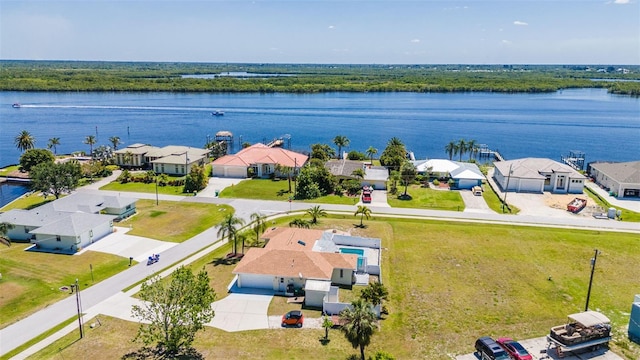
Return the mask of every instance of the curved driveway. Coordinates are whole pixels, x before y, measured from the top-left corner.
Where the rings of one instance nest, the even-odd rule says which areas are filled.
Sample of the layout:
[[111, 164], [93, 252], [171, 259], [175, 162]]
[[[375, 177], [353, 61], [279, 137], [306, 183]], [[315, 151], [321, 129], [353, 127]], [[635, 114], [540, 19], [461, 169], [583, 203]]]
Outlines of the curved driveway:
[[[395, 216], [456, 221], [472, 221], [501, 224], [514, 224], [530, 226], [543, 226], [640, 233], [640, 224], [608, 220], [555, 218], [539, 216], [521, 216], [499, 214], [460, 212], [382, 207], [370, 206], [373, 216]], [[68, 297], [17, 322], [0, 330], [0, 355], [3, 355], [37, 336], [76, 315], [75, 297]], [[159, 195], [160, 200], [167, 200], [227, 204], [235, 208], [236, 214], [248, 223], [250, 214], [257, 212], [270, 215], [286, 213], [290, 210], [303, 211], [316, 204], [278, 201], [270, 201], [235, 199], [222, 199], [211, 197], [204, 197], [200, 194], [196, 197]], [[140, 263], [81, 292], [83, 307], [88, 309], [111, 297], [126, 288], [154, 274], [154, 270], [160, 270], [160, 267], [149, 267], [144, 263]], [[213, 227], [163, 252], [162, 257], [162, 264], [174, 264], [190, 255], [197, 253], [217, 241], [217, 227]], [[350, 205], [317, 204], [331, 212], [344, 212], [352, 214], [357, 207]], [[127, 193], [127, 196], [143, 199], [156, 199], [156, 194], [138, 193]], [[95, 189], [100, 185], [94, 184], [90, 187], [80, 189], [77, 191], [102, 192]], [[119, 193], [105, 191], [114, 195]]]

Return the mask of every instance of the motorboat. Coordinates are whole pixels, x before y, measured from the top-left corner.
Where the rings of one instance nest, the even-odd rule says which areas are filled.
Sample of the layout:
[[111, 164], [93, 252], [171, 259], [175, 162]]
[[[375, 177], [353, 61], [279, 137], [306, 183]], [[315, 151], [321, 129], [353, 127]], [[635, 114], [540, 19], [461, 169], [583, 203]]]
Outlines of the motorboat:
[[14, 108], [21, 108], [21, 104], [17, 103], [13, 103], [12, 106]]
[[548, 343], [555, 345], [557, 351], [560, 356], [564, 352], [572, 352], [578, 350], [589, 348], [596, 348], [602, 345], [606, 345], [611, 339], [611, 321], [604, 315], [595, 311], [586, 311], [584, 312], [569, 315], [567, 323], [562, 325], [552, 327], [547, 338]]
[[214, 116], [223, 116], [224, 114], [224, 112], [219, 110], [216, 110], [211, 113], [213, 117]]

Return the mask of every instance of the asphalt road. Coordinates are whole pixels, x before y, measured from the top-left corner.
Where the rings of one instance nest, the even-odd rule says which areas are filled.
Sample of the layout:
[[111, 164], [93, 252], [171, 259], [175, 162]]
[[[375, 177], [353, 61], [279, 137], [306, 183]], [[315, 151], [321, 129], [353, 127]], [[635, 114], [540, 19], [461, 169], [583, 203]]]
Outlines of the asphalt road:
[[[544, 226], [598, 230], [631, 232], [640, 233], [640, 223], [628, 223], [610, 220], [551, 218], [547, 217], [460, 212], [380, 207], [370, 206], [373, 216], [400, 216], [453, 221], [472, 221], [501, 224], [514, 224], [530, 226]], [[0, 330], [0, 356], [5, 354], [49, 329], [76, 315], [75, 297], [68, 297], [17, 322]], [[286, 213], [290, 211], [303, 211], [315, 205], [311, 203], [233, 199], [223, 199], [202, 196], [194, 197], [159, 195], [160, 200], [184, 201], [227, 204], [235, 208], [237, 215], [249, 223], [250, 213], [259, 212], [268, 216]], [[81, 291], [83, 309], [87, 309], [151, 275], [162, 267], [147, 267], [146, 263], [139, 263], [110, 278]], [[207, 247], [217, 240], [217, 227], [209, 229], [178, 245], [173, 247], [161, 254], [162, 264], [169, 265], [181, 260]], [[353, 214], [357, 207], [353, 205], [316, 204], [330, 212], [344, 212]], [[156, 199], [156, 194], [136, 193], [126, 193], [127, 196], [143, 199]], [[87, 187], [77, 191], [100, 192]], [[119, 193], [106, 191], [105, 193], [117, 194]]]

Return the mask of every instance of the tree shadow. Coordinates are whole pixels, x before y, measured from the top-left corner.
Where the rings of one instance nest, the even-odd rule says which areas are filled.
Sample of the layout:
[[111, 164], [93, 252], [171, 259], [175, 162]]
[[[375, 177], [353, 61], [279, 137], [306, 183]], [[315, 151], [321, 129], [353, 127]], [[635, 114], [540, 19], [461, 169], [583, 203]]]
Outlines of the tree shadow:
[[159, 347], [152, 348], [148, 347], [144, 347], [140, 349], [123, 355], [121, 359], [126, 360], [145, 360], [149, 359], [158, 360], [172, 360], [176, 359], [183, 360], [204, 360], [203, 355], [199, 353], [196, 349], [191, 347], [181, 350], [178, 352], [168, 352]]
[[368, 225], [363, 223], [362, 225], [360, 224], [353, 224], [354, 227], [357, 228], [365, 229], [368, 228]]
[[[226, 257], [221, 257], [215, 258], [209, 263], [213, 265], [214, 266], [218, 266], [222, 265], [225, 266], [234, 265], [238, 263], [241, 260], [242, 256], [224, 256]], [[242, 254], [237, 254], [240, 255]]]
[[319, 341], [321, 344], [321, 345], [325, 346], [329, 344], [331, 340], [327, 338], [326, 340], [324, 337], [321, 337], [319, 340]]
[[397, 197], [398, 200], [407, 201], [412, 200], [412, 196], [408, 194], [402, 194]]

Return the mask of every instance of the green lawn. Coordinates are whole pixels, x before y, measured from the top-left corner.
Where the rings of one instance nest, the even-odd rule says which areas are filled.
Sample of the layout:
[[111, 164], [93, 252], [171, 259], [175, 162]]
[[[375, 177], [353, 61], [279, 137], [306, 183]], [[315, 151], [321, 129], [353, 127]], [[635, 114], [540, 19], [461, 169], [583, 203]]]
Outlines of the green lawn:
[[8, 176], [11, 172], [19, 170], [20, 166], [21, 165], [13, 165], [5, 167], [1, 169], [0, 170], [0, 176]]
[[43, 197], [41, 193], [28, 193], [1, 208], [0, 211], [4, 212], [13, 209], [32, 209], [39, 206], [52, 201], [55, 200], [55, 197], [51, 195], [47, 197]]
[[[381, 331], [373, 336], [371, 344], [366, 350], [366, 355], [371, 356], [377, 351], [385, 351], [400, 359], [450, 359], [452, 354], [472, 353], [474, 340], [481, 335], [510, 336], [520, 339], [544, 336], [550, 327], [565, 322], [566, 315], [583, 310], [590, 269], [589, 260], [595, 247], [600, 250], [591, 297], [591, 308], [600, 310], [613, 320], [614, 340], [610, 345], [613, 351], [629, 360], [640, 357], [640, 346], [629, 342], [625, 336], [630, 304], [640, 284], [640, 269], [637, 264], [640, 253], [635, 234], [446, 222], [401, 219], [369, 220], [365, 229], [355, 228], [353, 218], [346, 214], [321, 219], [321, 227], [351, 230], [354, 235], [380, 237], [383, 241], [382, 265], [383, 279], [390, 292], [390, 299], [386, 304], [390, 313], [381, 323]], [[264, 359], [344, 359], [357, 352], [345, 340], [341, 332], [330, 331], [330, 343], [324, 346], [318, 341], [324, 334], [323, 329], [275, 329], [229, 333], [209, 328], [197, 336], [195, 345], [205, 358]], [[101, 326], [88, 330], [85, 339], [77, 341], [77, 334], [73, 333], [37, 354], [34, 359], [90, 357], [96, 359], [117, 358], [141, 346], [130, 341], [135, 335], [137, 324], [101, 316]], [[222, 297], [232, 276], [230, 272], [236, 264], [223, 263], [221, 256], [229, 251], [228, 246], [202, 259], [194, 268], [206, 267], [215, 290]], [[273, 312], [281, 312], [288, 305], [273, 303]], [[289, 217], [277, 223], [288, 223]]]
[[137, 214], [121, 222], [118, 226], [133, 227], [127, 234], [142, 236], [164, 241], [177, 242], [182, 242], [221, 222], [225, 215], [234, 211], [232, 207], [224, 205], [167, 201], [160, 201], [158, 206], [154, 200], [138, 200], [136, 204]]
[[[588, 195], [592, 199], [601, 207], [606, 210], [613, 206], [612, 205], [589, 188], [585, 186], [584, 189], [584, 193]], [[625, 209], [620, 209], [622, 212], [621, 217], [622, 221], [635, 222], [640, 222], [640, 213]]]
[[[155, 183], [150, 183], [148, 184], [140, 182], [131, 182], [123, 184], [117, 181], [115, 181], [101, 187], [100, 190], [107, 190], [123, 192], [131, 192], [152, 193], [156, 193], [156, 187]], [[177, 195], [184, 196], [188, 194], [183, 193], [183, 186], [158, 186], [157, 188], [158, 194], [171, 195]]]
[[404, 186], [399, 186], [397, 195], [393, 195], [388, 192], [387, 198], [388, 202], [391, 207], [406, 208], [432, 209], [439, 210], [464, 211], [465, 205], [461, 196], [457, 191], [437, 190], [423, 187], [420, 185], [410, 185], [407, 192], [411, 199], [409, 200], [402, 200], [398, 198], [404, 193]]
[[[2, 276], [0, 283], [0, 313], [2, 313], [0, 326], [4, 327], [34, 312], [69, 296], [69, 291], [60, 291], [59, 287], [71, 285], [78, 278], [81, 288], [85, 288], [110, 277], [128, 268], [129, 259], [105, 253], [89, 251], [75, 256], [31, 252], [23, 251], [31, 244], [15, 243], [10, 247], [0, 247], [0, 272]], [[93, 282], [92, 282], [90, 265], [93, 269]]]
[[[221, 191], [219, 195], [220, 198], [236, 198], [262, 200], [287, 201], [293, 194], [288, 192], [289, 188], [288, 184], [288, 180], [284, 179], [278, 181], [274, 181], [269, 179], [250, 179], [244, 180], [237, 184], [226, 188]], [[333, 204], [343, 204], [352, 205], [357, 202], [357, 198], [345, 196], [329, 195], [323, 197], [307, 200], [301, 200], [305, 202]], [[296, 184], [292, 182], [292, 191]]]
[[510, 212], [503, 207], [503, 203], [491, 186], [487, 184], [482, 184], [483, 192], [483, 197], [490, 209], [498, 213], [502, 213], [519, 214], [520, 209], [513, 205], [509, 205], [511, 210]]

